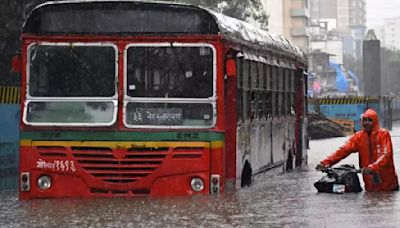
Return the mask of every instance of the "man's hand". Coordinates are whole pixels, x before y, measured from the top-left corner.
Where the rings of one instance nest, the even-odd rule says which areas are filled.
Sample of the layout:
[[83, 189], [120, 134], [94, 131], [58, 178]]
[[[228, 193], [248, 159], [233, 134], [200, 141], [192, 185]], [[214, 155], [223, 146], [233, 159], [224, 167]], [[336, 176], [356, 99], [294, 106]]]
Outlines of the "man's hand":
[[374, 173], [373, 172], [371, 168], [367, 167], [363, 168], [362, 169], [362, 174], [366, 175], [370, 175]]
[[314, 168], [319, 171], [320, 171], [326, 168], [328, 166], [325, 166], [325, 165], [321, 163], [319, 164]]

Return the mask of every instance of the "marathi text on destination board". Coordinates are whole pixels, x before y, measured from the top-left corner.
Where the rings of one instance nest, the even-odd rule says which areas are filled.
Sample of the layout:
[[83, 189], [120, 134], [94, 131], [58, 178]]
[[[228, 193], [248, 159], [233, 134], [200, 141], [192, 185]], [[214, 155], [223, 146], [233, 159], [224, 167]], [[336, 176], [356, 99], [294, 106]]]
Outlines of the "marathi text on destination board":
[[134, 124], [141, 125], [181, 125], [183, 121], [182, 110], [183, 109], [173, 108], [166, 108], [168, 109], [160, 108], [136, 108], [136, 109], [131, 115], [131, 119]]

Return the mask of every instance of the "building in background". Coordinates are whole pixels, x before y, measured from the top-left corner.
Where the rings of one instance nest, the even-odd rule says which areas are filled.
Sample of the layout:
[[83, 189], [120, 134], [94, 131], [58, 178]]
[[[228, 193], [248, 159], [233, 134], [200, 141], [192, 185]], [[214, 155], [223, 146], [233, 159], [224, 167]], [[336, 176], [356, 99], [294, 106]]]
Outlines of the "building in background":
[[[305, 50], [309, 55], [309, 62], [310, 76], [316, 84], [315, 88], [320, 88], [321, 93], [328, 90], [330, 94], [334, 94], [336, 88], [339, 94], [354, 94], [358, 89], [358, 76], [362, 77], [362, 71], [351, 67], [348, 69], [343, 68], [346, 62], [346, 58], [351, 58], [353, 62], [357, 62], [358, 59], [362, 59], [362, 48], [364, 36], [366, 29], [366, 6], [365, 0], [261, 0], [266, 9], [269, 16], [269, 23], [268, 27], [270, 32], [284, 35]], [[339, 80], [344, 83], [348, 83], [348, 86], [343, 86], [339, 89], [337, 81]], [[343, 88], [347, 89], [345, 92]]]
[[[362, 44], [366, 27], [366, 21], [365, 0], [310, 0], [310, 24], [309, 28], [310, 44], [310, 50], [309, 65], [314, 80], [319, 82], [321, 86], [321, 96], [359, 95], [359, 80], [358, 76], [361, 76], [361, 72], [355, 67], [344, 68], [345, 65], [349, 66], [349, 60], [355, 63], [362, 58]], [[317, 69], [325, 69], [321, 71]]]
[[363, 51], [365, 54], [363, 59], [364, 77], [363, 90], [365, 96], [379, 96], [383, 95], [381, 92], [381, 45], [373, 30], [372, 29], [368, 31], [365, 41], [363, 43]]
[[[366, 5], [365, 0], [349, 0], [349, 25], [351, 33], [349, 39], [350, 37], [349, 47], [345, 47], [345, 53], [347, 49], [350, 54], [355, 53], [354, 57], [358, 59], [358, 58], [362, 58], [363, 42], [367, 27], [366, 26]], [[347, 44], [345, 40], [345, 45]]]
[[306, 52], [308, 52], [309, 48], [309, 37], [308, 32], [310, 12], [309, 9], [309, 0], [261, 0], [261, 1], [265, 8], [269, 16], [268, 23], [268, 27], [270, 32], [280, 35], [284, 35], [284, 36], [292, 41]]
[[329, 61], [334, 63], [337, 64], [343, 64], [343, 53], [342, 48], [343, 50], [343, 44], [342, 40], [338, 39], [331, 39], [327, 40], [314, 40], [310, 42], [310, 49], [313, 50], [309, 53], [316, 51], [322, 52], [327, 54], [330, 55]]
[[317, 97], [330, 92], [336, 90], [335, 85], [336, 77], [336, 73], [334, 69], [329, 66], [329, 60], [331, 56], [325, 52], [318, 50], [314, 50], [309, 53], [308, 58], [309, 62], [311, 63], [308, 68], [309, 72], [308, 85], [308, 95], [312, 97]]
[[318, 0], [310, 0], [310, 17], [312, 23], [318, 23], [326, 21], [330, 21], [331, 27], [327, 29], [331, 36], [336, 37], [343, 40], [343, 54], [351, 55], [356, 59], [362, 57], [362, 43], [366, 29], [366, 7], [365, 0], [326, 0], [322, 1]]
[[381, 46], [390, 49], [400, 49], [400, 41], [399, 43], [400, 37], [400, 17], [397, 17], [393, 18], [386, 18], [383, 23], [384, 24], [374, 29], [378, 39], [381, 41]]

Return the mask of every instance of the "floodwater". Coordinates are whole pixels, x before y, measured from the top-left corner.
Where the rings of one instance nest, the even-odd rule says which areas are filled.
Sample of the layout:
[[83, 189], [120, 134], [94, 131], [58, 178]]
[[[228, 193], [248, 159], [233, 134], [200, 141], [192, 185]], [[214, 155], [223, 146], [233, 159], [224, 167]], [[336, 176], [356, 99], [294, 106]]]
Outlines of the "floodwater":
[[[322, 140], [314, 140], [310, 141], [309, 166], [302, 169], [271, 177], [266, 176], [258, 178], [256, 183], [248, 188], [217, 196], [186, 197], [172, 198], [140, 198], [128, 199], [124, 198], [106, 199], [63, 199], [19, 201], [16, 192], [0, 192], [0, 227], [347, 227], [400, 227], [400, 192], [380, 193], [367, 193], [327, 194], [317, 193], [312, 184], [324, 175], [314, 170], [315, 165], [329, 153], [345, 142], [347, 137]], [[391, 133], [395, 152], [396, 167], [400, 168], [400, 122], [396, 122]], [[342, 163], [358, 164], [358, 157], [354, 154], [345, 159]]]

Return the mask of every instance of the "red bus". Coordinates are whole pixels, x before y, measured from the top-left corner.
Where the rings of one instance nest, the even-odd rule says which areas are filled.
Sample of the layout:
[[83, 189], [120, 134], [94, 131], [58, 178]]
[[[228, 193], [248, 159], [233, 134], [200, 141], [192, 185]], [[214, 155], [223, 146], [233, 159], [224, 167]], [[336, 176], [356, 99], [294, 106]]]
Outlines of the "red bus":
[[47, 2], [38, 6], [30, 13], [23, 26], [21, 53], [14, 61], [15, 67], [20, 61], [21, 81], [21, 127], [19, 181], [20, 199], [66, 197], [163, 196], [215, 194], [250, 184], [259, 173], [275, 170], [281, 171], [306, 163], [305, 137], [306, 115], [306, 57], [300, 49], [281, 36], [275, 36], [243, 22], [203, 8], [179, 4], [124, 1], [65, 1], [61, 2]]

